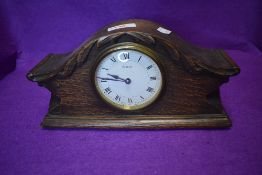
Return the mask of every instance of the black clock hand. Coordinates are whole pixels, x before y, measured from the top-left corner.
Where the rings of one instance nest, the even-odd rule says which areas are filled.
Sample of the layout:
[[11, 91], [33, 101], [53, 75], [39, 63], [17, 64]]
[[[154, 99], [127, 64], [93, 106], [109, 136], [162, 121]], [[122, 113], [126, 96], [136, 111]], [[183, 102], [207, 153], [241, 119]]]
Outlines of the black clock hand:
[[118, 75], [107, 74], [110, 76], [116, 79], [125, 80], [127, 79], [120, 78]]
[[107, 74], [110, 76], [116, 79], [117, 80], [121, 80], [125, 82], [126, 84], [130, 84], [131, 83], [131, 79], [130, 78], [126, 78], [126, 79], [121, 78], [117, 75]]
[[105, 80], [116, 81], [125, 82], [126, 84], [130, 84], [131, 82], [131, 80], [129, 78], [125, 79], [114, 79], [108, 78], [96, 77], [99, 79]]
[[96, 77], [99, 79], [105, 80], [118, 81], [125, 82], [125, 80], [118, 79], [114, 79], [108, 78]]

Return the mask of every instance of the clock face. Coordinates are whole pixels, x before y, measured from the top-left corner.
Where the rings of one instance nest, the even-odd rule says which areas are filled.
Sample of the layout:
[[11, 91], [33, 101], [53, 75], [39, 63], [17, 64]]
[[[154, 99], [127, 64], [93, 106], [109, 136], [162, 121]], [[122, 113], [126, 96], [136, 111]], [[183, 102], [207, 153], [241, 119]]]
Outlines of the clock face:
[[134, 110], [141, 109], [149, 105], [155, 101], [159, 95], [161, 91], [163, 82], [161, 73], [160, 69], [158, 65], [153, 57], [143, 53], [141, 51], [129, 49], [122, 49], [111, 52], [107, 55], [101, 60], [96, 68], [95, 73], [95, 85], [97, 90], [102, 98], [111, 105], [120, 109], [127, 110]]

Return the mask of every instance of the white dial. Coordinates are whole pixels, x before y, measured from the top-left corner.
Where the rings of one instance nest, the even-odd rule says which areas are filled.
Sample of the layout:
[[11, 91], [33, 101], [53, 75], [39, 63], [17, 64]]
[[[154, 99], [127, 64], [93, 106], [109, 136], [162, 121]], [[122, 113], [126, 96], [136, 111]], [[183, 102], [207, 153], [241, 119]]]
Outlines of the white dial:
[[98, 91], [102, 98], [112, 105], [118, 108], [126, 110], [135, 110], [143, 108], [149, 105], [156, 100], [162, 88], [162, 75], [159, 67], [157, 63], [149, 56], [141, 52], [136, 50], [126, 49], [123, 49], [112, 52], [103, 58], [98, 65], [95, 72], [95, 81], [96, 87]]

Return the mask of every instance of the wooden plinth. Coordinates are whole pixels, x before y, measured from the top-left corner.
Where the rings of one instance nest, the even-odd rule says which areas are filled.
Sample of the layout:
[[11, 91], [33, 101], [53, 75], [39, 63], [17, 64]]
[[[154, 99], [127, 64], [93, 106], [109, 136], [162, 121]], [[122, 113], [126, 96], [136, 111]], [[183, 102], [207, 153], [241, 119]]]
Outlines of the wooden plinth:
[[169, 129], [192, 128], [190, 129], [199, 128], [227, 128], [231, 127], [231, 122], [229, 118], [224, 114], [214, 114], [192, 115], [150, 115], [123, 115], [101, 116], [80, 116], [58, 115], [52, 115], [48, 114], [46, 116], [41, 124], [42, 127], [47, 128], [86, 128], [109, 129]]

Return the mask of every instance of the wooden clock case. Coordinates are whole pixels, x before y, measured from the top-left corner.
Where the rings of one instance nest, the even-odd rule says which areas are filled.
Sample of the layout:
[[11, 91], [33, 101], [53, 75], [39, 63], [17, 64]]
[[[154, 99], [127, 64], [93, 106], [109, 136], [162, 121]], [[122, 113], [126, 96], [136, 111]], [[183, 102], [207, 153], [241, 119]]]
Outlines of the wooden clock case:
[[[49, 54], [27, 74], [28, 79], [35, 82], [51, 91], [51, 98], [48, 112], [42, 123], [43, 127], [89, 128], [148, 128], [152, 129], [167, 128], [222, 128], [231, 126], [231, 122], [224, 111], [220, 101], [219, 89], [220, 85], [228, 81], [230, 76], [238, 74], [240, 69], [223, 50], [205, 49], [194, 46], [186, 42], [175, 33], [168, 30], [153, 22], [144, 20], [133, 19], [119, 22], [104, 27], [78, 48], [71, 52], [64, 54]], [[160, 97], [151, 105], [143, 110], [131, 111], [125, 111], [114, 108], [103, 101], [97, 93], [93, 83], [93, 76], [94, 68], [100, 55], [109, 48], [115, 47], [118, 45], [129, 45], [130, 43], [142, 45], [156, 53], [163, 65], [165, 84]]]

